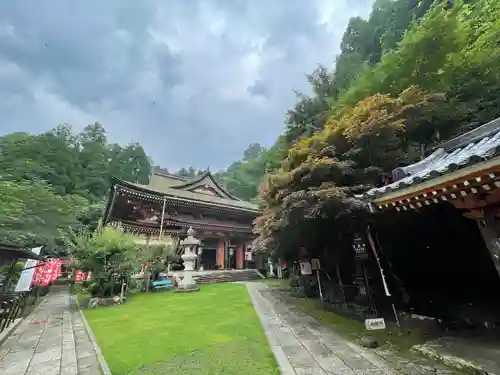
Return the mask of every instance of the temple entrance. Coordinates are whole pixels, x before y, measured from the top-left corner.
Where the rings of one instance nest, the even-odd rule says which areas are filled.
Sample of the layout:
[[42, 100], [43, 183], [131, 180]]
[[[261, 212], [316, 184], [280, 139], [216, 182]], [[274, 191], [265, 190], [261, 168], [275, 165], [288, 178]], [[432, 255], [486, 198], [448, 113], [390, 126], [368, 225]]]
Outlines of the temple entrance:
[[200, 262], [204, 270], [213, 270], [217, 269], [217, 262], [216, 258], [218, 242], [218, 239], [207, 238], [202, 241], [202, 252]]
[[203, 267], [204, 270], [213, 270], [217, 269], [216, 264], [216, 248], [203, 248], [203, 249], [200, 262]]

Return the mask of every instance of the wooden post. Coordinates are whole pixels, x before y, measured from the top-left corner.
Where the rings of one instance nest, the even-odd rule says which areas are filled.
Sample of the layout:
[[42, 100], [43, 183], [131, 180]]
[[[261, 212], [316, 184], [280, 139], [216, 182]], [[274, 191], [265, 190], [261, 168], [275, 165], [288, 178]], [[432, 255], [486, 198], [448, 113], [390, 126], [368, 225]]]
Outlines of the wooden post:
[[336, 271], [337, 277], [339, 284], [340, 289], [343, 296], [344, 302], [344, 306], [347, 310], [347, 297], [345, 292], [343, 283], [341, 277], [340, 270], [338, 264], [336, 264]]
[[318, 285], [320, 297], [320, 300], [323, 304], [324, 300], [324, 299], [322, 291], [321, 283], [320, 278], [319, 269], [317, 269], [316, 272]]
[[162, 240], [163, 224], [165, 215], [166, 201], [166, 197], [163, 198], [163, 203], [161, 219], [160, 227], [159, 240], [160, 241]]
[[381, 264], [380, 259], [377, 252], [373, 238], [371, 233], [370, 226], [368, 226], [366, 230], [367, 235], [369, 243], [376, 261], [377, 265], [379, 269], [384, 289], [386, 296], [390, 298], [391, 300], [391, 304], [394, 316], [398, 327], [400, 327], [400, 323], [396, 308], [395, 307], [393, 300], [386, 281], [384, 271]]

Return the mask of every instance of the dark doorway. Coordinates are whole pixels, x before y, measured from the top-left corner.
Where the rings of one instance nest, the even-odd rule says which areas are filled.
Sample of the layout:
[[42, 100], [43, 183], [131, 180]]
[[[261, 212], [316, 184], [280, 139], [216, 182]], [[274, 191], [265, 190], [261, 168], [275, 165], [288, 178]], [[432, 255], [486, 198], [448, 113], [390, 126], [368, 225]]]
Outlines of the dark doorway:
[[216, 269], [216, 249], [206, 248], [204, 248], [201, 255], [201, 265], [203, 265], [203, 269], [206, 270], [211, 270]]
[[208, 238], [204, 239], [202, 244], [203, 248], [200, 261], [203, 266], [204, 270], [212, 270], [217, 269], [217, 262], [216, 255], [217, 253], [218, 239]]

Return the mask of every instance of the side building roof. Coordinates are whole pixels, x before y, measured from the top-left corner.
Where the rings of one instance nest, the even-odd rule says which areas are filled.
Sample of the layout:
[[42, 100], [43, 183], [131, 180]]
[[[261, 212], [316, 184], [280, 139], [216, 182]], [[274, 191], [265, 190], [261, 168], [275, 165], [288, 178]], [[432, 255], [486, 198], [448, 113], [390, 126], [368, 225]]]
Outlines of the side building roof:
[[27, 259], [40, 260], [44, 259], [42, 256], [38, 255], [29, 249], [25, 248], [18, 247], [6, 244], [0, 244], [0, 264], [4, 264], [6, 262], [11, 261], [15, 259]]
[[494, 169], [500, 167], [500, 118], [499, 118], [441, 144], [426, 158], [416, 163], [393, 170], [393, 182], [387, 185], [367, 191], [361, 197], [377, 203], [387, 200], [393, 200], [427, 190], [452, 180], [457, 181], [469, 175], [488, 169]]

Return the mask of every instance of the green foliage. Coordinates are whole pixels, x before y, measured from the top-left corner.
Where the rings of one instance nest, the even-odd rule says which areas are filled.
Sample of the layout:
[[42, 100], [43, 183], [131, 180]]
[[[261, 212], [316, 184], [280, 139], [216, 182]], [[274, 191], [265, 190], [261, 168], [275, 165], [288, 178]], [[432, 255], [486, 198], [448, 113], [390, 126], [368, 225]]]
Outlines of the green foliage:
[[232, 164], [224, 171], [214, 174], [214, 177], [232, 194], [241, 199], [248, 201], [255, 201], [258, 191], [258, 187], [264, 177], [265, 173], [269, 173], [279, 168], [285, 149], [285, 138], [279, 137], [275, 144], [271, 148], [267, 149], [258, 144], [250, 144], [243, 154], [243, 159]]
[[344, 242], [342, 233], [354, 224], [348, 217], [363, 216], [363, 210], [353, 195], [383, 182], [383, 176], [395, 167], [418, 160], [424, 152], [441, 141], [469, 128], [500, 116], [498, 97], [500, 90], [500, 67], [498, 63], [500, 51], [500, 3], [493, 0], [461, 1], [399, 0], [381, 0], [376, 2], [368, 21], [357, 18], [351, 20], [344, 35], [335, 71], [331, 73], [320, 66], [309, 78], [312, 94], [308, 96], [301, 94], [295, 107], [288, 112], [284, 136], [288, 152], [279, 169], [265, 178], [260, 190], [260, 200], [265, 213], [255, 222], [261, 245], [283, 257], [293, 256], [301, 245], [312, 251], [319, 251]]
[[[263, 180], [265, 174], [277, 170], [280, 166], [281, 161], [286, 155], [286, 150], [301, 138], [308, 137], [323, 129], [332, 112], [338, 108], [337, 102], [353, 105], [358, 101], [379, 92], [398, 94], [412, 84], [426, 88], [417, 81], [413, 81], [388, 91], [380, 88], [375, 89], [367, 88], [359, 77], [368, 76], [375, 83], [383, 74], [375, 75], [372, 71], [386, 55], [397, 49], [407, 30], [412, 24], [417, 24], [431, 7], [433, 0], [378, 0], [374, 5], [372, 13], [367, 21], [357, 17], [350, 21], [342, 39], [341, 52], [337, 59], [335, 70], [331, 72], [321, 65], [307, 77], [311, 87], [311, 94], [297, 93], [297, 104], [285, 114], [285, 134], [279, 137], [276, 145], [261, 152], [261, 156], [250, 160], [244, 159], [233, 164], [225, 171], [219, 173], [218, 177], [234, 195], [246, 200], [260, 201], [256, 194], [258, 184]], [[443, 39], [442, 32], [434, 30], [437, 39]], [[361, 87], [352, 93], [353, 84]], [[351, 101], [346, 99], [352, 96], [356, 98]], [[393, 74], [405, 74], [401, 72]]]
[[264, 214], [256, 222], [256, 229], [260, 237], [261, 245], [288, 259], [302, 246], [309, 247], [327, 246], [332, 230], [328, 230], [325, 238], [324, 228], [331, 226], [346, 228], [346, 220], [352, 216], [363, 217], [366, 210], [363, 204], [355, 199], [354, 195], [367, 187], [377, 184], [380, 175], [408, 162], [411, 144], [407, 139], [428, 127], [429, 118], [441, 108], [443, 97], [412, 86], [395, 98], [385, 95], [377, 94], [362, 101], [353, 107], [346, 108], [338, 115], [331, 116], [323, 130], [308, 138], [303, 138], [288, 151], [288, 156], [279, 171], [268, 176], [261, 188], [261, 195], [264, 201]]
[[106, 227], [99, 231], [91, 232], [86, 227], [76, 231], [71, 229], [61, 233], [64, 244], [69, 250], [69, 254], [77, 269], [84, 271], [92, 271], [92, 280], [88, 288], [93, 295], [106, 296], [118, 293], [122, 281], [128, 281], [131, 275], [138, 273], [142, 270], [142, 266], [147, 266], [146, 272], [151, 273], [153, 281], [158, 274], [166, 269], [167, 262], [176, 252], [178, 245], [175, 239], [168, 237], [164, 237], [161, 244], [148, 246], [138, 244], [137, 237], [124, 231], [117, 227]]
[[150, 172], [150, 164], [140, 144], [132, 143], [123, 147], [116, 144], [108, 144], [104, 128], [100, 124], [96, 123], [86, 127], [81, 133], [74, 134], [70, 125], [61, 125], [49, 132], [38, 135], [23, 133], [13, 133], [0, 137], [0, 203], [0, 241], [25, 246], [31, 246], [35, 244], [45, 245], [54, 252], [63, 251], [62, 244], [58, 236], [58, 230], [70, 227], [77, 229], [82, 226], [89, 226], [94, 230], [102, 214], [111, 176], [134, 182], [146, 183]]
[[23, 180], [19, 181], [3, 181], [0, 185], [0, 241], [20, 246], [29, 245], [54, 245], [54, 234], [60, 229], [76, 223], [79, 215], [82, 215], [86, 207], [85, 200], [77, 196], [68, 195], [62, 196], [55, 194], [53, 187], [47, 183], [36, 180], [30, 181]]
[[140, 264], [139, 248], [136, 242], [136, 237], [117, 228], [111, 227], [106, 227], [100, 232], [91, 233], [84, 229], [77, 231], [70, 230], [68, 233], [63, 235], [63, 241], [70, 251], [70, 255], [76, 263], [76, 268], [85, 272], [92, 271], [92, 280], [89, 287], [90, 292], [96, 296], [109, 296], [115, 294], [122, 281], [127, 280], [133, 273], [138, 271], [138, 267]]
[[206, 171], [195, 169], [197, 168], [191, 167], [187, 167], [189, 168], [182, 168], [172, 174], [189, 179], [193, 179], [200, 175], [204, 173]]

